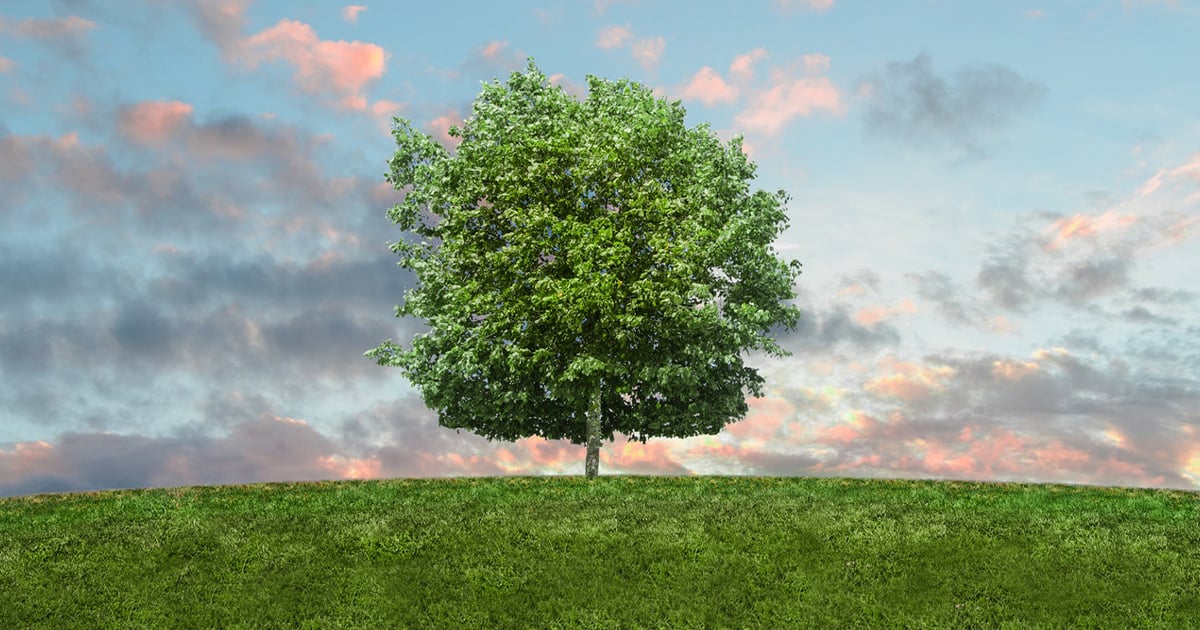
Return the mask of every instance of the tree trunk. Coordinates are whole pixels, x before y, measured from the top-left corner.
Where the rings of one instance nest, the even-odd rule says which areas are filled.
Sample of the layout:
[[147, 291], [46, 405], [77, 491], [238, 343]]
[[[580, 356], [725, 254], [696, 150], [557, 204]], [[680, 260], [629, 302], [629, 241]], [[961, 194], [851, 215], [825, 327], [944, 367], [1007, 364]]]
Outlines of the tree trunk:
[[593, 389], [590, 403], [586, 418], [586, 428], [587, 450], [585, 462], [585, 471], [587, 480], [592, 480], [598, 475], [599, 463], [599, 452], [601, 445], [600, 431], [601, 427], [601, 390], [604, 382], [600, 381]]

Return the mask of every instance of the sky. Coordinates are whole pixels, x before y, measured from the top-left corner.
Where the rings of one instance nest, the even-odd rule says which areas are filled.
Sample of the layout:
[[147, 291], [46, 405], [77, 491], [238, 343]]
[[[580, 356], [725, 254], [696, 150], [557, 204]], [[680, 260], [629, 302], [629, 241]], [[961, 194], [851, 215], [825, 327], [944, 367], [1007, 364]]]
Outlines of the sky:
[[446, 129], [467, 116], [481, 83], [524, 69], [530, 55], [554, 83], [581, 98], [588, 75], [637, 80], [687, 108], [689, 126], [707, 122], [723, 140], [742, 133], [761, 189], [789, 191], [789, 225], [773, 249], [804, 264], [795, 288], [801, 323], [776, 339], [792, 356], [743, 355], [767, 381], [745, 417], [716, 435], [603, 444], [601, 475], [735, 475], [978, 480], [1200, 490], [1200, 109], [1200, 3], [1193, 0], [943, 1], [762, 0], [730, 2], [628, 0], [378, 3], [218, 0], [49, 0], [0, 4], [0, 496], [113, 489], [348, 479], [583, 474], [584, 446], [532, 437], [509, 443], [443, 428], [399, 370], [379, 366], [362, 354], [389, 338], [407, 347], [424, 324], [393, 312], [416, 279], [387, 247], [402, 236], [385, 214], [401, 197], [382, 178], [395, 148], [390, 117], [401, 116], [452, 148]]

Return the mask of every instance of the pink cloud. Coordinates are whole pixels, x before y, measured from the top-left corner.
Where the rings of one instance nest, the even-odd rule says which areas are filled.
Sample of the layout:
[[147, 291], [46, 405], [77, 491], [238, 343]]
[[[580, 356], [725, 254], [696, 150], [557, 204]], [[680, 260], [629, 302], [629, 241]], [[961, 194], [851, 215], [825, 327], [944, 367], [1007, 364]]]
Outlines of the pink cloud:
[[1048, 249], [1057, 249], [1067, 242], [1093, 236], [1101, 232], [1126, 230], [1136, 224], [1138, 220], [1134, 214], [1118, 215], [1111, 210], [1099, 216], [1094, 216], [1078, 214], [1068, 218], [1056, 220], [1046, 231], [1055, 233], [1055, 238], [1044, 247]]
[[639, 0], [595, 0], [594, 5], [594, 14], [600, 16], [604, 14], [609, 6], [620, 3], [636, 4]]
[[631, 52], [634, 58], [644, 67], [648, 69], [652, 68], [658, 64], [665, 49], [665, 39], [661, 36], [641, 39], [633, 43], [631, 48]]
[[824, 110], [836, 114], [841, 113], [841, 105], [838, 91], [828, 78], [802, 78], [775, 85], [755, 96], [747, 108], [735, 117], [737, 124], [748, 131], [769, 135], [775, 134], [791, 120], [797, 116], [807, 117], [818, 111]]
[[98, 27], [95, 22], [76, 16], [69, 16], [62, 18], [30, 18], [14, 23], [7, 23], [0, 17], [0, 30], [7, 30], [18, 36], [40, 39], [72, 36]]
[[909, 402], [922, 399], [945, 389], [945, 383], [958, 372], [950, 366], [936, 366], [926, 367], [907, 362], [898, 362], [890, 359], [884, 361], [884, 367], [891, 370], [893, 374], [870, 379], [864, 385], [864, 390], [877, 396], [898, 398]]
[[11, 71], [17, 65], [12, 60], [5, 57], [0, 56], [0, 73], [6, 73]]
[[461, 138], [449, 136], [448, 130], [452, 126], [462, 126], [463, 118], [456, 112], [448, 112], [430, 121], [429, 127], [432, 132], [433, 137], [448, 149], [452, 150], [456, 148], [461, 141]]
[[480, 54], [486, 59], [496, 59], [504, 50], [508, 45], [508, 41], [493, 41], [489, 42], [480, 50]]
[[360, 13], [368, 9], [366, 6], [358, 5], [350, 5], [342, 8], [342, 15], [344, 20], [351, 23], [356, 23], [357, 20]]
[[828, 70], [830, 65], [830, 57], [823, 54], [808, 54], [802, 56], [802, 61], [806, 71], [811, 74], [817, 74]]
[[763, 48], [759, 47], [747, 53], [736, 57], [730, 66], [730, 74], [733, 79], [743, 81], [747, 81], [753, 77], [753, 67], [755, 63], [767, 57], [769, 53]]
[[746, 397], [746, 401], [749, 407], [749, 411], [744, 419], [727, 425], [724, 430], [740, 440], [765, 442], [774, 440], [777, 433], [787, 419], [791, 418], [795, 413], [796, 409], [787, 399], [775, 397], [767, 398]]
[[918, 310], [911, 299], [906, 299], [901, 303], [891, 307], [886, 307], [878, 305], [874, 305], [863, 308], [856, 314], [855, 319], [857, 322], [865, 326], [873, 325], [893, 315], [900, 314], [909, 314], [914, 313]]
[[191, 115], [193, 108], [190, 104], [177, 101], [147, 101], [123, 108], [118, 115], [118, 126], [121, 134], [129, 139], [142, 144], [155, 144], [163, 141], [177, 131]]
[[628, 24], [623, 26], [612, 26], [601, 30], [595, 44], [598, 47], [602, 49], [611, 49], [620, 47], [632, 37], [632, 31]]
[[828, 10], [834, 5], [834, 0], [775, 0], [776, 6], [781, 9], [787, 10], [799, 7], [803, 7], [816, 12], [823, 12]]
[[386, 53], [382, 47], [371, 43], [320, 40], [311, 26], [301, 22], [283, 19], [276, 25], [246, 39], [241, 48], [241, 62], [253, 68], [262, 62], [281, 60], [288, 62], [294, 67], [293, 81], [305, 92], [330, 96], [339, 107], [360, 111], [366, 110], [366, 100], [360, 93], [368, 83], [382, 76], [386, 69]]
[[681, 97], [685, 99], [698, 100], [706, 105], [711, 106], [721, 102], [730, 103], [736, 101], [738, 94], [738, 89], [725, 82], [719, 74], [714, 71], [711, 67], [705, 66], [693, 76], [689, 83], [682, 90]]
[[659, 62], [665, 49], [665, 39], [661, 36], [643, 38], [633, 41], [634, 34], [629, 25], [607, 27], [601, 30], [595, 43], [597, 47], [607, 50], [623, 47], [627, 42], [631, 42], [630, 47], [632, 56], [645, 68], [651, 69]]
[[579, 100], [583, 100], [586, 96], [586, 92], [583, 87], [573, 82], [562, 73], [558, 73], [548, 77], [548, 80], [551, 85], [562, 87], [567, 93]]
[[376, 116], [388, 117], [389, 119], [394, 114], [400, 111], [404, 108], [404, 104], [399, 102], [383, 99], [374, 102], [371, 106], [371, 113]]
[[1030, 375], [1040, 371], [1040, 366], [1035, 362], [1024, 362], [1004, 360], [1002, 361], [994, 361], [992, 373], [995, 377], [1006, 380], [1013, 381], [1018, 381]]

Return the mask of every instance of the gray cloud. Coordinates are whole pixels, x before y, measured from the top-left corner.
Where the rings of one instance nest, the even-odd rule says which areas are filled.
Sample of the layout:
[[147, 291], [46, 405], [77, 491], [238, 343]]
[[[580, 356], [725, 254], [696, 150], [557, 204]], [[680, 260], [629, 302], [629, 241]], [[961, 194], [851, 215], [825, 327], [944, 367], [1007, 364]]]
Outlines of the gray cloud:
[[81, 60], [86, 52], [87, 32], [98, 27], [94, 21], [72, 15], [62, 17], [46, 18], [29, 18], [14, 20], [0, 16], [0, 31], [8, 34], [13, 38], [34, 40], [44, 44], [54, 51], [76, 60]]
[[981, 157], [987, 155], [989, 142], [999, 130], [1012, 123], [1016, 117], [1029, 111], [1040, 102], [1046, 91], [1043, 85], [1026, 80], [1010, 69], [997, 65], [979, 65], [961, 68], [950, 79], [935, 75], [931, 58], [924, 53], [909, 62], [893, 62], [863, 80], [870, 88], [868, 105], [864, 116], [867, 130], [878, 137], [917, 146], [949, 145], [970, 157]]
[[[828, 437], [816, 429], [807, 443], [833, 447], [833, 452], [820, 459], [819, 475], [845, 473], [861, 476], [990, 480], [997, 479], [1194, 489], [1194, 482], [1184, 475], [1195, 448], [1195, 439], [1187, 437], [1200, 429], [1200, 380], [1178, 374], [1178, 365], [1156, 366], [1106, 349], [1093, 338], [1090, 348], [1077, 343], [1066, 353], [1054, 349], [1034, 357], [1017, 359], [987, 352], [926, 355], [918, 365], [951, 368], [952, 374], [925, 394], [902, 399], [886, 395], [853, 394], [849, 404], [865, 413], [866, 418]], [[757, 460], [739, 455], [739, 460], [758, 461], [753, 474], [774, 475], [798, 474], [791, 456], [780, 455]], [[803, 399], [790, 401], [798, 410], [796, 422], [803, 425], [829, 412], [808, 412]], [[928, 458], [914, 457], [914, 445], [932, 454]], [[1088, 333], [1074, 333], [1074, 340], [1088, 340]], [[1067, 338], [1053, 343], [1072, 344]]]
[[245, 22], [244, 11], [251, 1], [245, 0], [217, 3], [204, 0], [185, 0], [184, 7], [204, 37], [216, 45], [224, 57], [229, 57], [236, 52], [241, 39]]
[[[218, 116], [200, 124], [186, 120], [172, 140], [154, 151], [127, 143], [126, 159], [117, 161], [113, 145], [91, 145], [65, 138], [18, 136], [0, 137], [0, 165], [22, 177], [15, 186], [44, 199], [65, 199], [67, 211], [53, 217], [61, 232], [47, 233], [44, 210], [19, 204], [2, 219], [19, 239], [0, 248], [0, 317], [0, 370], [6, 387], [0, 389], [1, 416], [45, 426], [108, 429], [132, 426], [138, 418], [160, 418], [169, 424], [190, 421], [188, 402], [200, 393], [180, 382], [197, 380], [233, 391], [252, 389], [301, 401], [348, 391], [356, 385], [385, 383], [397, 377], [361, 355], [387, 338], [405, 342], [424, 327], [411, 319], [397, 320], [392, 312], [414, 280], [385, 245], [401, 236], [384, 213], [401, 195], [382, 185], [382, 178], [333, 177], [318, 163], [327, 159], [354, 168], [305, 130], [234, 116]], [[106, 118], [118, 124], [125, 108], [117, 107]], [[179, 147], [187, 149], [188, 161], [173, 153]]]
[[[342, 479], [337, 462], [372, 461], [379, 467], [372, 470], [384, 478], [421, 478], [451, 476], [500, 476], [508, 473], [492, 455], [462, 458], [456, 455], [465, 452], [486, 453], [508, 443], [492, 443], [469, 432], [458, 433], [438, 426], [436, 416], [416, 398], [404, 398], [344, 415], [333, 432], [323, 433], [309, 423], [270, 412], [271, 404], [260, 397], [213, 393], [199, 422], [177, 425], [170, 434], [159, 437], [109, 433], [69, 432], [61, 434], [47, 447], [34, 445], [33, 450], [0, 457], [0, 497], [62, 492], [84, 492], [97, 490]], [[582, 457], [581, 449], [560, 441], [538, 447], [537, 452]], [[25, 456], [38, 460], [37, 473], [26, 473]], [[11, 449], [11, 445], [0, 445], [0, 452]], [[467, 460], [462, 466], [451, 463]]]
[[[1064, 254], [1049, 245], [1048, 237], [1035, 235], [1024, 227], [1011, 233], [1002, 241], [988, 246], [988, 254], [976, 277], [977, 286], [984, 291], [992, 303], [1002, 308], [1023, 314], [1031, 308], [1049, 302], [1055, 302], [1075, 308], [1096, 308], [1096, 299], [1119, 295], [1121, 291], [1131, 289], [1130, 273], [1137, 261], [1127, 243], [1119, 243], [1106, 249], [1091, 246], [1087, 257], [1080, 260], [1067, 260]], [[1097, 314], [1106, 315], [1102, 310], [1096, 310]], [[1151, 292], [1144, 295], [1153, 296], [1158, 294]]]
[[994, 256], [983, 264], [977, 276], [977, 283], [986, 292], [997, 305], [1016, 312], [1024, 312], [1025, 307], [1034, 299], [1035, 291], [1025, 271], [1023, 259], [1012, 257], [1007, 258]]
[[782, 327], [774, 327], [771, 331], [780, 346], [789, 351], [807, 354], [820, 353], [831, 353], [838, 349], [849, 348], [860, 350], [872, 350], [885, 346], [894, 346], [900, 342], [899, 330], [885, 321], [869, 327], [857, 324], [844, 306], [839, 305], [823, 311], [818, 311], [809, 306], [800, 306], [801, 316], [795, 330], [788, 332]]
[[1066, 279], [1054, 289], [1055, 296], [1070, 305], [1079, 306], [1101, 295], [1107, 294], [1118, 288], [1126, 286], [1129, 281], [1129, 273], [1132, 263], [1131, 259], [1114, 257], [1097, 260], [1088, 260], [1070, 265], [1066, 271]]
[[907, 273], [904, 277], [917, 285], [917, 295], [925, 301], [934, 305], [938, 312], [948, 321], [956, 325], [979, 327], [985, 324], [987, 314], [980, 304], [968, 295], [949, 277], [939, 272], [931, 271], [922, 273]]
[[843, 289], [855, 286], [861, 286], [875, 292], [879, 292], [881, 281], [880, 276], [872, 270], [863, 268], [852, 273], [843, 275], [839, 281], [838, 288]]

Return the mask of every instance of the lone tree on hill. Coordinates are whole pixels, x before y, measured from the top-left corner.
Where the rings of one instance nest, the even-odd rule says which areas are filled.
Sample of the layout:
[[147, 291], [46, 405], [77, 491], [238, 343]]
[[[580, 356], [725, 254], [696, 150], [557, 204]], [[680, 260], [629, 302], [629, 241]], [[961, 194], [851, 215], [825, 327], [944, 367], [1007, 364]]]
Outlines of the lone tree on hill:
[[790, 356], [765, 334], [777, 323], [794, 330], [801, 312], [779, 301], [791, 299], [801, 264], [777, 260], [767, 246], [787, 227], [786, 192], [750, 191], [755, 168], [742, 151], [740, 136], [724, 146], [705, 124], [688, 129], [682, 104], [659, 99], [639, 83], [587, 77], [589, 93], [581, 103], [548, 82], [530, 58], [526, 73], [513, 72], [506, 85], [485, 82], [463, 127], [448, 130], [461, 141], [453, 154], [401, 118], [392, 119], [397, 148], [385, 179], [407, 195], [387, 215], [415, 239], [389, 245], [420, 281], [394, 313], [424, 318], [431, 331], [416, 336], [409, 351], [388, 340], [364, 354], [381, 365], [401, 367], [445, 428], [466, 428], [490, 439], [514, 440], [533, 435], [586, 445], [585, 473], [589, 480], [598, 475], [600, 442], [619, 431], [633, 438], [710, 436], [748, 412], [743, 387], [760, 397], [763, 379], [738, 356], [746, 348], [759, 348], [774, 356]]

